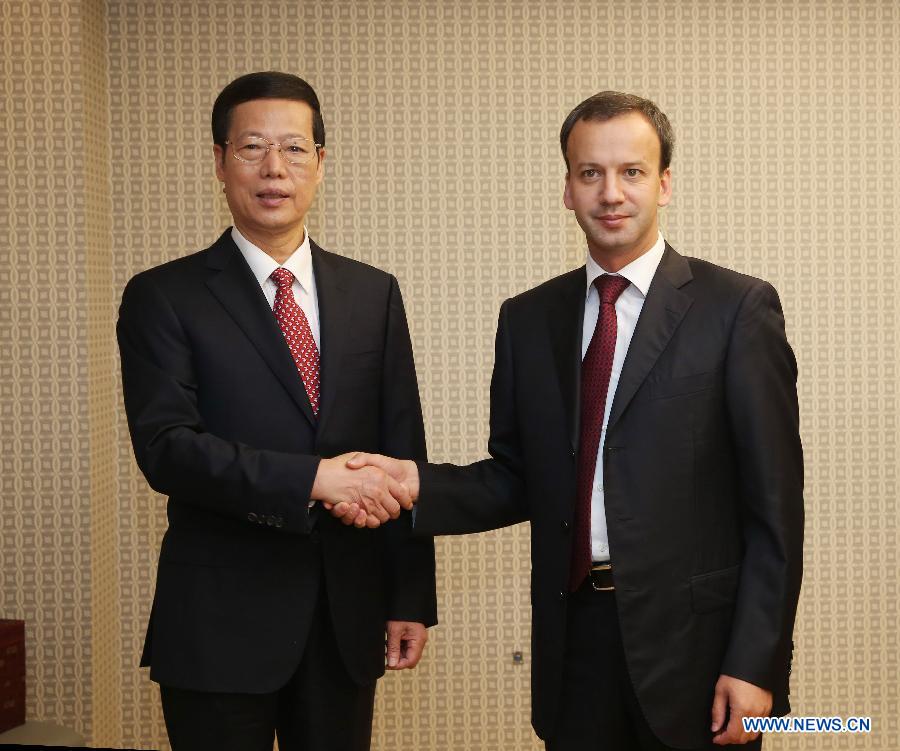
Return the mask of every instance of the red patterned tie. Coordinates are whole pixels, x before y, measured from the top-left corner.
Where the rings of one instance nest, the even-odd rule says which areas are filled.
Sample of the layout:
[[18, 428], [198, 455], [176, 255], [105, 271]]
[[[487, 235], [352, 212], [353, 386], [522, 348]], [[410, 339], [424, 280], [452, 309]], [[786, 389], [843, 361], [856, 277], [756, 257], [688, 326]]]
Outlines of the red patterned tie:
[[582, 363], [580, 405], [580, 438], [577, 469], [577, 489], [572, 556], [569, 586], [571, 591], [578, 589], [590, 571], [591, 563], [591, 507], [593, 482], [617, 334], [616, 300], [631, 283], [623, 277], [604, 274], [595, 279], [594, 284], [598, 291], [600, 300], [599, 313], [594, 332]]
[[290, 350], [310, 401], [314, 415], [318, 415], [320, 391], [319, 368], [319, 353], [307, 317], [294, 298], [292, 286], [295, 278], [292, 272], [284, 268], [279, 268], [272, 272], [271, 277], [277, 286], [273, 309], [277, 320]]

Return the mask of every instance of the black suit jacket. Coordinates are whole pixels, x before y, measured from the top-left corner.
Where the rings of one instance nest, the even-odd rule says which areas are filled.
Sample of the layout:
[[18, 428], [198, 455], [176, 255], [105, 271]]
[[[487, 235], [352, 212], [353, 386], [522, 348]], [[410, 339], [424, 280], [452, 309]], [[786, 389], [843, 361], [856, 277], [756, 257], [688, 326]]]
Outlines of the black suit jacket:
[[[667, 246], [636, 326], [611, 409], [603, 455], [606, 513], [619, 616], [630, 676], [647, 721], [661, 740], [675, 748], [708, 744], [713, 688], [721, 672], [774, 691], [774, 713], [786, 714], [792, 632], [801, 578], [803, 525], [801, 444], [799, 440], [795, 358], [786, 340], [782, 313], [775, 289], [763, 281], [680, 255]], [[533, 725], [541, 738], [551, 734], [557, 717], [566, 630], [566, 605], [575, 497], [582, 333], [586, 283], [584, 267], [506, 301], [501, 308], [491, 391], [490, 459], [465, 467], [420, 464], [421, 484], [415, 531], [427, 534], [469, 533], [530, 520], [532, 539], [533, 673]]]
[[409, 513], [377, 530], [346, 528], [319, 507], [307, 508], [320, 457], [361, 449], [424, 459], [425, 439], [411, 345], [399, 287], [394, 276], [311, 245], [320, 317], [321, 363], [320, 413], [317, 421], [282, 333], [250, 268], [226, 231], [212, 247], [136, 275], [124, 290], [118, 325], [125, 405], [136, 459], [151, 487], [168, 496], [168, 527], [161, 546], [156, 591], [142, 660], [158, 683], [195, 690], [260, 693], [276, 690], [287, 681], [300, 660], [320, 587], [324, 585], [341, 655], [352, 677], [362, 684], [383, 674], [385, 619], [436, 623], [433, 542], [411, 538]]

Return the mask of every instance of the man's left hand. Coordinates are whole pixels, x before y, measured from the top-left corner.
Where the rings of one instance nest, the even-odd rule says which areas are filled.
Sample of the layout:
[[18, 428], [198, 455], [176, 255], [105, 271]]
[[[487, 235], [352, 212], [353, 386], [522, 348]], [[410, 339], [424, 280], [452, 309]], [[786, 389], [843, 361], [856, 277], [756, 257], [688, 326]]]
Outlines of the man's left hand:
[[387, 621], [386, 626], [387, 641], [386, 652], [387, 670], [401, 670], [415, 667], [422, 655], [428, 636], [424, 623], [403, 621]]
[[[771, 692], [748, 682], [726, 675], [720, 675], [715, 688], [714, 701], [712, 707], [712, 721], [713, 743], [717, 745], [744, 744], [753, 740], [760, 734], [757, 732], [749, 733], [744, 731], [742, 718], [753, 716], [765, 717], [769, 715], [773, 701]], [[725, 726], [726, 712], [728, 717], [727, 727]]]

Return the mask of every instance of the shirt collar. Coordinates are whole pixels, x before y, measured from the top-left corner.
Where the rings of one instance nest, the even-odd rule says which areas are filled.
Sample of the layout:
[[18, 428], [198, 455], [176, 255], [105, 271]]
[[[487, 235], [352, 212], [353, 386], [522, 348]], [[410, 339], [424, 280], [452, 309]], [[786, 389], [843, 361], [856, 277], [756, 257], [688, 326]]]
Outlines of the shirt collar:
[[[232, 227], [231, 234], [232, 238], [246, 260], [261, 287], [279, 266], [274, 259], [244, 237], [236, 227]], [[300, 245], [285, 262], [282, 266], [293, 273], [294, 276], [306, 293], [312, 294], [312, 279], [313, 273], [309, 234], [304, 225], [304, 239]]]
[[[662, 234], [658, 233], [657, 241], [650, 249], [621, 269], [617, 274], [625, 278], [645, 297], [649, 289], [650, 284], [664, 253], [665, 243]], [[587, 278], [586, 295], [590, 293], [591, 288], [596, 278], [603, 274], [608, 273], [594, 259], [588, 252], [586, 264], [586, 274]]]

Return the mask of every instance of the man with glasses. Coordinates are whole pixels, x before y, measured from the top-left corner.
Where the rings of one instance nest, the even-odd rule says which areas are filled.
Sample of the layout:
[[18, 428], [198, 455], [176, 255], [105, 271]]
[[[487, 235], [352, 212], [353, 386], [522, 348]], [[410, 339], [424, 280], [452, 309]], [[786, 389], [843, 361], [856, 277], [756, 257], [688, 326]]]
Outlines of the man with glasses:
[[[411, 344], [397, 279], [370, 266], [324, 251], [310, 239], [304, 221], [325, 169], [325, 130], [316, 93], [305, 81], [292, 75], [267, 71], [241, 76], [220, 92], [212, 111], [215, 168], [235, 223], [209, 248], [136, 275], [124, 290], [118, 326], [125, 404], [136, 460], [152, 488], [170, 497], [154, 600], [142, 660], [159, 688], [172, 749], [271, 750], [276, 732], [281, 750], [361, 751], [369, 748], [375, 685], [387, 662], [391, 670], [415, 667], [436, 617], [433, 542], [410, 537], [409, 491], [376, 468], [351, 472], [342, 453], [360, 447], [406, 458], [425, 459], [425, 439]], [[326, 510], [343, 501], [360, 511], [340, 522]]]

